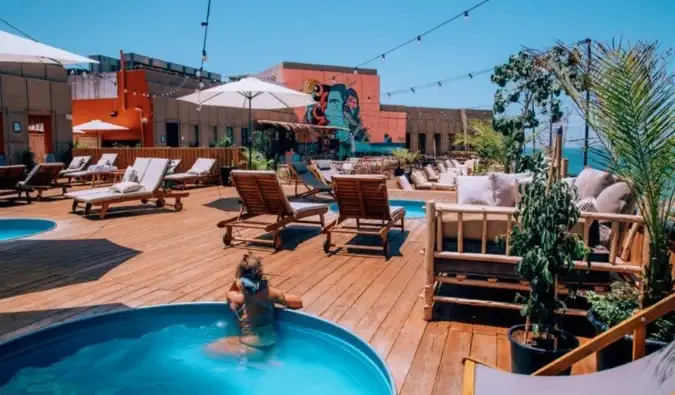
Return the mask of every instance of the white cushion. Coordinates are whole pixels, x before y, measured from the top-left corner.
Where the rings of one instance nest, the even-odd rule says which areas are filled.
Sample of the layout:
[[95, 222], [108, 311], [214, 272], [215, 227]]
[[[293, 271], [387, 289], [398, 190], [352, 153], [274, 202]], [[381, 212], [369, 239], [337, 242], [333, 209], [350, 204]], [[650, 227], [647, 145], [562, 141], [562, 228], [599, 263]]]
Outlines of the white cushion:
[[575, 204], [578, 209], [583, 212], [597, 212], [596, 204], [596, 200], [595, 198], [591, 196], [580, 200], [580, 201], [576, 202]]
[[82, 157], [75, 157], [73, 159], [68, 167], [68, 170], [74, 170], [79, 169], [79, 167], [83, 164], [84, 160], [84, 158]]
[[454, 186], [456, 182], [456, 177], [459, 176], [455, 173], [451, 172], [448, 172], [440, 174], [440, 178], [439, 183], [445, 185]]
[[113, 185], [111, 188], [114, 192], [121, 193], [126, 193], [135, 192], [140, 190], [144, 187], [142, 185], [135, 182], [124, 181], [126, 182], [121, 182]]
[[518, 184], [514, 175], [513, 174], [497, 173], [490, 173], [488, 176], [490, 180], [490, 188], [493, 194], [493, 198], [491, 205], [503, 207], [514, 207], [516, 203], [516, 192], [518, 188]]
[[196, 168], [192, 168], [187, 171], [187, 173], [188, 173], [201, 176], [204, 175], [208, 174], [209, 172], [210, 171]]
[[128, 166], [123, 176], [122, 182], [132, 182], [136, 183], [139, 181], [138, 176], [136, 171], [133, 167], [129, 166]]
[[456, 178], [457, 190], [457, 200], [458, 204], [491, 205], [493, 201], [493, 193], [491, 187], [491, 182], [489, 176], [459, 176]]

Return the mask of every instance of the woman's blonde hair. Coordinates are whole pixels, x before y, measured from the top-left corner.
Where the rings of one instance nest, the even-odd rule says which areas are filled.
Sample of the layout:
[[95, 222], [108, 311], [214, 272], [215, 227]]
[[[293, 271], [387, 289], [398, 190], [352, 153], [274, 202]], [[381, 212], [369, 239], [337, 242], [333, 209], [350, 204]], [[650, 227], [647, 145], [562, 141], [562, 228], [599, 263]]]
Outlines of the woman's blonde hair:
[[237, 267], [236, 274], [236, 278], [246, 278], [254, 282], [262, 282], [264, 279], [264, 275], [263, 271], [262, 260], [260, 257], [256, 257], [246, 252]]

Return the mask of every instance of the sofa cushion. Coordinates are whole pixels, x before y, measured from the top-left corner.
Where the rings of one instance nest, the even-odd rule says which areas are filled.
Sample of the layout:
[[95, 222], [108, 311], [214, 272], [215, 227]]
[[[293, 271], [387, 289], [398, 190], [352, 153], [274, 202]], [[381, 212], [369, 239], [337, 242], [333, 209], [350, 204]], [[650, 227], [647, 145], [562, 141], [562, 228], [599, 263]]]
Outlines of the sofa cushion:
[[597, 198], [596, 203], [596, 210], [601, 213], [624, 214], [630, 214], [635, 204], [635, 197], [626, 182], [617, 182], [608, 187], [601, 192]]
[[597, 212], [596, 205], [596, 199], [592, 197], [589, 197], [582, 199], [575, 203], [576, 206], [580, 211], [585, 212]]
[[588, 168], [583, 169], [574, 182], [574, 184], [577, 188], [579, 193], [579, 199], [583, 199], [589, 197], [593, 197], [597, 198], [603, 190], [616, 182], [615, 178], [610, 173], [603, 171], [587, 167]]
[[417, 171], [413, 171], [411, 175], [411, 179], [413, 183], [417, 186], [419, 186], [427, 182], [427, 180], [421, 172]]
[[456, 176], [457, 192], [457, 200], [458, 204], [491, 205], [492, 205], [494, 199], [489, 176]]
[[490, 205], [502, 207], [514, 207], [516, 202], [516, 198], [518, 185], [516, 176], [512, 174], [500, 173], [490, 173], [488, 176], [490, 180], [490, 188], [492, 192], [492, 201]]

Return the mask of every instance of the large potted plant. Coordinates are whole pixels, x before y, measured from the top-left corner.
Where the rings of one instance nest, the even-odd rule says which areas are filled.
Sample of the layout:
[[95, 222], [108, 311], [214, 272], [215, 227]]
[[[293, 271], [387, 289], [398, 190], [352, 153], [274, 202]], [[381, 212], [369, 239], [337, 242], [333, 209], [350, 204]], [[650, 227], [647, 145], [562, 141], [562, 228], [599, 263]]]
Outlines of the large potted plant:
[[[591, 307], [589, 317], [599, 333], [630, 317], [637, 310], [649, 307], [674, 292], [667, 228], [669, 213], [672, 209], [675, 173], [675, 88], [669, 69], [671, 56], [669, 52], [660, 52], [657, 43], [638, 43], [633, 45], [622, 43], [607, 45], [596, 43], [589, 47], [590, 57], [579, 62], [581, 71], [563, 70], [549, 63], [550, 68], [598, 137], [599, 147], [591, 149], [607, 163], [608, 170], [626, 182], [637, 197], [637, 207], [644, 220], [644, 233], [649, 242], [649, 255], [642, 274], [639, 290], [632, 290], [624, 284], [615, 284], [607, 295], [588, 294]], [[671, 313], [647, 327], [646, 353], [653, 352], [675, 339], [675, 314]], [[597, 364], [599, 371], [632, 361], [632, 338], [628, 336], [597, 353]], [[589, 97], [570, 82], [570, 73], [579, 74], [583, 72], [585, 76], [585, 85]]]
[[392, 151], [392, 155], [397, 161], [397, 166], [394, 170], [394, 175], [398, 177], [404, 175], [405, 171], [405, 166], [408, 160], [409, 154], [409, 150], [402, 148], [397, 148]]
[[[546, 170], [540, 169], [534, 176], [533, 181], [525, 187], [524, 196], [518, 205], [515, 217], [519, 224], [513, 228], [511, 235], [511, 247], [514, 254], [523, 258], [517, 265], [517, 273], [529, 282], [530, 290], [529, 296], [525, 299], [521, 314], [526, 317], [526, 324], [511, 327], [508, 334], [511, 345], [512, 372], [523, 374], [530, 374], [578, 346], [579, 342], [575, 336], [561, 328], [560, 322], [566, 308], [564, 302], [558, 298], [557, 289], [559, 276], [573, 269], [573, 261], [583, 259], [587, 251], [578, 236], [570, 233], [570, 229], [577, 223], [580, 213], [574, 203], [577, 193], [575, 189], [559, 179], [552, 170], [548, 176]], [[569, 369], [563, 374], [569, 374]]]

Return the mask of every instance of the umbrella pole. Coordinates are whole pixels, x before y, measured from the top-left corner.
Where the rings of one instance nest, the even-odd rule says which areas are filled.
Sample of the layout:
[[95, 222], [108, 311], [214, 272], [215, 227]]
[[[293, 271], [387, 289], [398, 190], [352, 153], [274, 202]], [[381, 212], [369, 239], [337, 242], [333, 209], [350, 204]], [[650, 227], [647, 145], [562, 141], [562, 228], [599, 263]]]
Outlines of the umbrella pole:
[[251, 111], [252, 111], [251, 107], [252, 97], [249, 97], [249, 101], [248, 122], [248, 131], [249, 129], [248, 144], [249, 158], [248, 169], [252, 171], [252, 155], [253, 157], [252, 148], [252, 133], [253, 135], [252, 126], [252, 116]]

